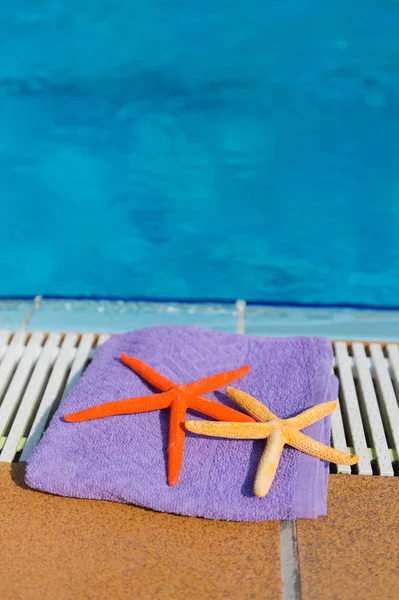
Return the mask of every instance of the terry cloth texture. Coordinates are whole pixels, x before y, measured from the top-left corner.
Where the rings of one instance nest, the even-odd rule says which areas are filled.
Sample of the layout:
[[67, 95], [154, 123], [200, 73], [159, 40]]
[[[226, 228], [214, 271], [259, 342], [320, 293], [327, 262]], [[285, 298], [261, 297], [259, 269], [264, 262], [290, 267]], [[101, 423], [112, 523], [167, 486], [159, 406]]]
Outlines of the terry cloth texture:
[[[253, 484], [257, 466], [265, 445], [265, 440], [228, 440], [200, 436], [187, 432], [180, 482], [174, 488], [167, 485], [167, 450], [169, 409], [133, 415], [124, 415], [77, 423], [64, 422], [63, 415], [109, 401], [146, 395], [156, 391], [119, 360], [121, 352], [137, 357], [176, 383], [187, 383], [221, 371], [231, 370], [249, 363], [251, 372], [232, 385], [255, 396], [281, 418], [288, 418], [316, 404], [337, 398], [338, 381], [332, 374], [332, 350], [330, 342], [323, 338], [267, 338], [230, 334], [194, 327], [173, 326], [148, 328], [112, 337], [99, 351], [81, 379], [61, 404], [27, 466], [26, 481], [29, 486], [44, 491], [65, 496], [107, 500], [133, 504], [161, 511], [215, 519], [245, 521], [284, 520], [299, 518], [315, 518], [326, 513], [328, 464], [288, 447], [284, 448], [279, 467], [269, 493], [263, 498], [254, 497]], [[330, 419], [326, 418], [303, 431], [311, 437], [329, 445], [330, 435]], [[221, 390], [207, 396], [235, 407]], [[188, 414], [188, 418], [202, 418], [197, 413]]]

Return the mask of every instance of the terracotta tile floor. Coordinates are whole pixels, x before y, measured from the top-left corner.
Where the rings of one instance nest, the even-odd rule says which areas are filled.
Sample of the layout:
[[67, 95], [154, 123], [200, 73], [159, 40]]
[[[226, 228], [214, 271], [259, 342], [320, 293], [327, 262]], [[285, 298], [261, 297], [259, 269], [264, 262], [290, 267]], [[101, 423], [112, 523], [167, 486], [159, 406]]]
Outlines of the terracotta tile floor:
[[[2, 600], [26, 599], [131, 599], [225, 598], [278, 600], [283, 597], [281, 579], [279, 523], [238, 524], [160, 514], [139, 508], [113, 503], [62, 498], [28, 490], [23, 483], [24, 464], [1, 464], [0, 469], [0, 506], [2, 515], [0, 533], [0, 575]], [[328, 517], [312, 521], [297, 521], [297, 529], [300, 575], [300, 599], [305, 600], [398, 599], [399, 579], [399, 479], [334, 475], [330, 477]]]
[[63, 498], [29, 490], [23, 487], [23, 464], [1, 464], [0, 469], [0, 563], [1, 599], [80, 600], [110, 599], [114, 600], [167, 599], [218, 599], [281, 598], [279, 523], [231, 523], [168, 515], [117, 503]]
[[329, 483], [329, 493], [328, 516], [317, 521], [297, 521], [297, 532], [300, 567], [301, 595], [303, 600], [397, 600], [399, 596], [399, 477], [368, 477], [337, 475], [331, 475]]

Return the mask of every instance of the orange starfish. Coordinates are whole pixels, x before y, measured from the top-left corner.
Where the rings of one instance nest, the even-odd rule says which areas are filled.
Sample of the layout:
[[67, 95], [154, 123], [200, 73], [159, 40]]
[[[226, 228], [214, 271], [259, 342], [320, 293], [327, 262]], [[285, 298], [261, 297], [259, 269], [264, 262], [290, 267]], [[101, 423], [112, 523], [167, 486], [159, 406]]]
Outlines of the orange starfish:
[[168, 453], [168, 484], [174, 486], [178, 481], [182, 463], [185, 435], [185, 426], [186, 412], [189, 408], [219, 420], [238, 422], [254, 422], [253, 418], [236, 410], [201, 396], [201, 394], [209, 393], [243, 376], [250, 370], [248, 365], [238, 369], [217, 374], [193, 382], [189, 384], [177, 384], [163, 376], [141, 360], [122, 354], [120, 360], [162, 393], [153, 395], [107, 402], [75, 413], [65, 415], [64, 419], [69, 422], [77, 422], [119, 415], [138, 413], [162, 409], [170, 407]]

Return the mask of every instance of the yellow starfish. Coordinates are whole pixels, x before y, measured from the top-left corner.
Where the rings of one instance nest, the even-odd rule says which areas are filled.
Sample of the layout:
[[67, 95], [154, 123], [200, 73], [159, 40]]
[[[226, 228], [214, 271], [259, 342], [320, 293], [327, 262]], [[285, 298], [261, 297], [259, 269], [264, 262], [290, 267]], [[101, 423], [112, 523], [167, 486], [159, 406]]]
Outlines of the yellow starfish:
[[359, 457], [329, 447], [298, 431], [314, 423], [333, 412], [337, 404], [335, 400], [316, 405], [294, 417], [286, 419], [280, 419], [255, 398], [250, 395], [232, 387], [226, 387], [226, 394], [258, 421], [257, 423], [240, 423], [199, 421], [186, 421], [185, 425], [186, 429], [192, 432], [209, 436], [244, 439], [268, 439], [267, 443], [258, 467], [254, 484], [254, 495], [261, 497], [266, 495], [270, 488], [276, 472], [284, 445], [287, 444], [305, 453], [318, 458], [343, 465], [352, 465], [358, 462]]

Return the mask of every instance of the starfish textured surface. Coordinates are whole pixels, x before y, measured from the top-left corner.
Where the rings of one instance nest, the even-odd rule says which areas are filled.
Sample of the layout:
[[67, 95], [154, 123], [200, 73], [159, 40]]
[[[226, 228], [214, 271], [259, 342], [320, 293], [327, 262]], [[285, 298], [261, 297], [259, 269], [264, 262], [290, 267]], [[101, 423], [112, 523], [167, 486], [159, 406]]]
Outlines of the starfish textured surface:
[[257, 423], [241, 423], [198, 421], [186, 421], [186, 429], [194, 433], [218, 437], [241, 439], [267, 439], [266, 446], [258, 466], [254, 484], [254, 494], [260, 497], [265, 496], [271, 487], [280, 459], [284, 445], [287, 444], [305, 453], [320, 459], [346, 465], [352, 465], [358, 462], [359, 457], [327, 446], [313, 439], [299, 431], [332, 413], [338, 404], [335, 400], [316, 405], [294, 417], [284, 420], [279, 418], [255, 398], [248, 394], [232, 387], [226, 387], [226, 394], [258, 421]]
[[135, 398], [130, 398], [109, 402], [88, 408], [78, 412], [65, 415], [64, 420], [68, 422], [78, 422], [116, 416], [170, 408], [168, 452], [168, 483], [173, 486], [178, 482], [183, 456], [185, 433], [185, 422], [187, 409], [191, 409], [220, 420], [227, 420], [235, 422], [254, 422], [253, 418], [232, 408], [199, 395], [214, 391], [227, 384], [240, 378], [249, 372], [249, 365], [238, 369], [217, 374], [186, 384], [177, 384], [168, 379], [139, 359], [122, 354], [119, 359], [151, 385], [161, 391], [161, 393]]

